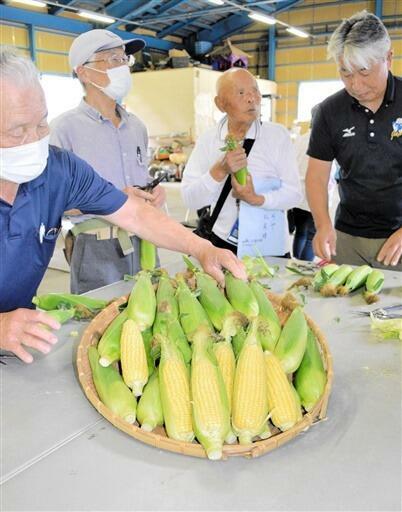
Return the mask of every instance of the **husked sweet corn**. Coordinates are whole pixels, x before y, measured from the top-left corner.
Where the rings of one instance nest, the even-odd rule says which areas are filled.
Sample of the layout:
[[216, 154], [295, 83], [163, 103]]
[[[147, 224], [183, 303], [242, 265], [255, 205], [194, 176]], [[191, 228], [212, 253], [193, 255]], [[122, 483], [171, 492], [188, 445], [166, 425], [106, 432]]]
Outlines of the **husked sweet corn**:
[[127, 386], [131, 388], [136, 397], [140, 396], [147, 381], [149, 376], [148, 369], [147, 357], [141, 332], [137, 324], [132, 319], [127, 319], [123, 325], [121, 337], [121, 362], [123, 379]]
[[226, 341], [218, 342], [213, 344], [213, 350], [217, 360], [223, 379], [228, 399], [229, 411], [231, 411], [232, 407], [232, 402], [233, 388], [235, 369], [236, 364], [233, 349], [231, 343]]
[[274, 354], [266, 350], [264, 353], [266, 368], [266, 374], [268, 407], [272, 423], [281, 430], [285, 431], [294, 426], [300, 416], [300, 408], [298, 409], [293, 390], [279, 361]]
[[269, 435], [267, 424], [268, 408], [266, 386], [266, 371], [263, 351], [257, 336], [258, 319], [254, 319], [251, 324], [245, 341], [238, 358], [235, 374], [234, 385], [232, 409], [232, 424], [234, 432], [238, 435], [240, 444], [250, 444], [255, 436], [261, 436], [268, 437]]
[[219, 367], [212, 351], [212, 342], [209, 330], [202, 325], [194, 334], [193, 343], [193, 356], [191, 366], [191, 389], [194, 425], [197, 439], [203, 446], [209, 459], [215, 460], [222, 458], [222, 449], [225, 439], [235, 440], [235, 436], [231, 433], [230, 422], [230, 414], [225, 386]]
[[159, 379], [162, 407], [166, 430], [169, 437], [179, 441], [192, 442], [194, 435], [192, 420], [190, 389], [189, 371], [185, 364], [181, 353], [174, 343], [170, 341], [168, 337], [160, 335], [156, 335], [160, 337], [161, 355], [159, 369]]

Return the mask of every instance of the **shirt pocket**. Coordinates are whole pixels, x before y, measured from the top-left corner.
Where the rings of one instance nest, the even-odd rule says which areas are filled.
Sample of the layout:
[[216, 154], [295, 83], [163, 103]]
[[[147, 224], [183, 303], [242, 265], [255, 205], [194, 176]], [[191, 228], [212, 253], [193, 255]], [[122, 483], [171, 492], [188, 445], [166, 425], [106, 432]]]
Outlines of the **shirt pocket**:
[[60, 231], [60, 226], [56, 227], [57, 226], [53, 227], [46, 228], [42, 234], [41, 228], [33, 230], [32, 239], [33, 237], [32, 244], [34, 251], [33, 257], [37, 267], [44, 268], [46, 269], [49, 263], [54, 251], [57, 239], [59, 235]]

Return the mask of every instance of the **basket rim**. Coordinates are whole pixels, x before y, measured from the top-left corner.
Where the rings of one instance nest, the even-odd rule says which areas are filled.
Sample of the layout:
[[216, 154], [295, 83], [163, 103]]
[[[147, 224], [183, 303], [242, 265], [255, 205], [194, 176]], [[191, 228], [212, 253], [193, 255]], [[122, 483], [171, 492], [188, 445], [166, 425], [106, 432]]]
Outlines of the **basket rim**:
[[[100, 414], [117, 428], [134, 438], [146, 444], [162, 449], [178, 453], [203, 458], [207, 458], [206, 453], [202, 445], [196, 442], [191, 443], [173, 440], [167, 437], [163, 430], [159, 431], [146, 432], [135, 424], [129, 424], [110, 410], [99, 398], [93, 383], [88, 356], [88, 346], [95, 345], [107, 326], [119, 314], [119, 307], [129, 299], [127, 294], [116, 299], [96, 316], [85, 329], [77, 349], [76, 365], [80, 384], [88, 400]], [[237, 456], [243, 456], [247, 458], [254, 458], [271, 451], [294, 438], [300, 433], [309, 429], [311, 425], [325, 418], [333, 380], [333, 361], [324, 334], [313, 320], [304, 313], [308, 324], [317, 339], [327, 374], [327, 379], [323, 394], [310, 412], [306, 412], [300, 421], [295, 424], [292, 428], [284, 432], [280, 432], [267, 439], [255, 441], [248, 445], [232, 444], [234, 445], [223, 444], [222, 459]], [[266, 290], [267, 295], [273, 304], [277, 307], [281, 296]]]

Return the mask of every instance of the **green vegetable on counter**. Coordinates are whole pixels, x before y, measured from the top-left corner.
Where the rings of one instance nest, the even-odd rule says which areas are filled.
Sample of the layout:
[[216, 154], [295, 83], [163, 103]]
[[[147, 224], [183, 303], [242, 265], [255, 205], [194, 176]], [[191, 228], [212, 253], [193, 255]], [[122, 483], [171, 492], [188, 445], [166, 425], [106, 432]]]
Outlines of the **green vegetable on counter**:
[[374, 314], [371, 314], [371, 329], [377, 331], [380, 337], [384, 339], [398, 339], [402, 342], [402, 318], [390, 319], [381, 319], [377, 318]]
[[51, 293], [43, 295], [36, 296], [31, 300], [38, 308], [46, 311], [55, 310], [65, 310], [74, 309], [74, 318], [79, 319], [89, 319], [94, 317], [98, 312], [106, 307], [111, 302], [108, 300], [96, 299], [85, 296], [73, 294], [66, 294]]

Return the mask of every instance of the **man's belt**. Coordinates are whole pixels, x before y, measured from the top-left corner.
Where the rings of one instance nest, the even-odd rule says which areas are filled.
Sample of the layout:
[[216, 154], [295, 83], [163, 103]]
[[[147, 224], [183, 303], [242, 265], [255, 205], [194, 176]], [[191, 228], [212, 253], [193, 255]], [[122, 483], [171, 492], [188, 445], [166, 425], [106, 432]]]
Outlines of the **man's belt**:
[[86, 234], [96, 235], [97, 240], [107, 240], [117, 238], [123, 253], [125, 256], [134, 252], [134, 249], [130, 238], [133, 234], [126, 231], [102, 219], [97, 219], [89, 219], [75, 225], [71, 230], [72, 234], [76, 236], [83, 233]]

